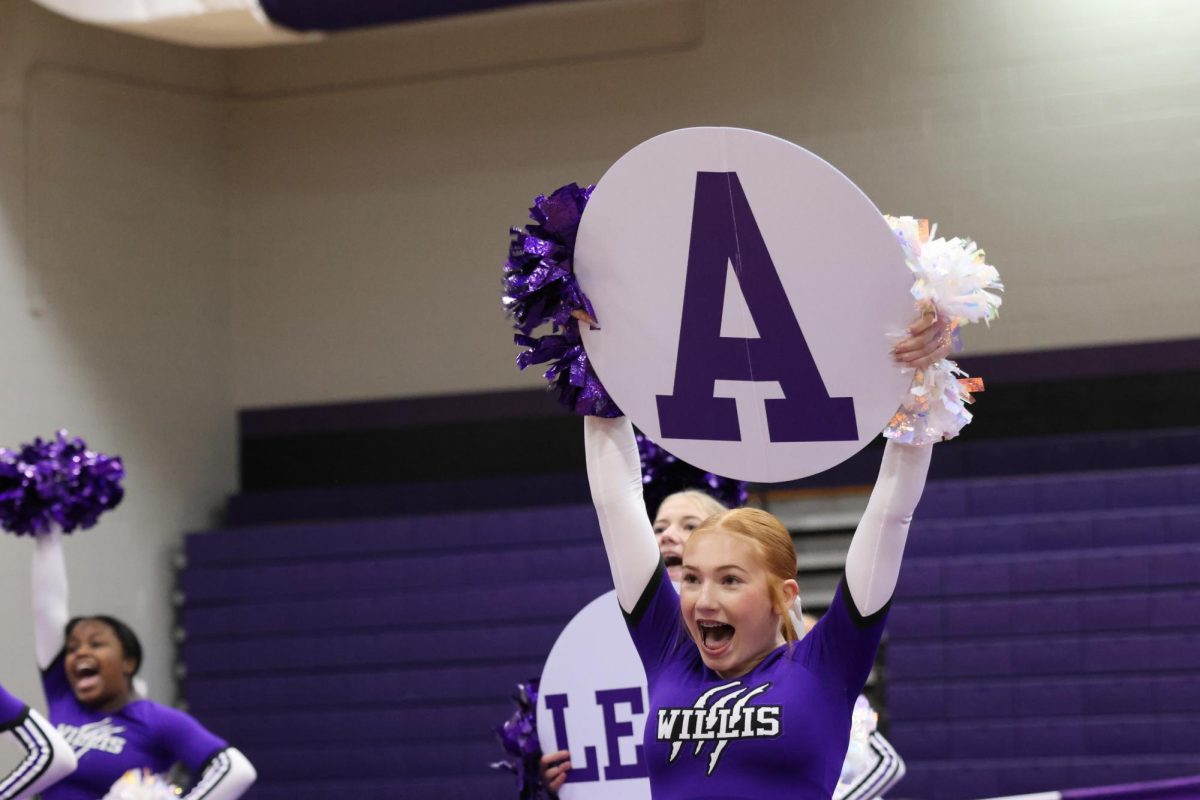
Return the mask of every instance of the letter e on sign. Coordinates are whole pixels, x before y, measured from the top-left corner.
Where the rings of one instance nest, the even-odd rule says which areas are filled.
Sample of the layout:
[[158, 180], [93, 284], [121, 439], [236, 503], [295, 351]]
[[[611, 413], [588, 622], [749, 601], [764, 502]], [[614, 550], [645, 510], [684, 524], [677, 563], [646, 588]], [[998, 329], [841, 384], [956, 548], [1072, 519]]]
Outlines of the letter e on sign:
[[571, 752], [573, 769], [558, 795], [564, 800], [651, 800], [642, 743], [647, 713], [645, 674], [631, 640], [614, 591], [609, 591], [589, 603], [569, 622], [552, 647], [541, 676], [537, 714], [538, 735], [544, 752], [551, 752], [567, 740]]

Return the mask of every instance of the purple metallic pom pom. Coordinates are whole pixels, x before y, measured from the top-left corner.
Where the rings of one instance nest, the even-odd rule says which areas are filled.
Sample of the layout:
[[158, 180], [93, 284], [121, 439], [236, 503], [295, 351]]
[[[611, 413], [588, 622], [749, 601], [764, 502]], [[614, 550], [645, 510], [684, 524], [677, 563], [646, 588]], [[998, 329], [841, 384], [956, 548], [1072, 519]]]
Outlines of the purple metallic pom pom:
[[573, 256], [578, 225], [593, 187], [581, 188], [574, 182], [556, 190], [549, 196], [539, 195], [529, 213], [535, 224], [513, 229], [509, 256], [504, 268], [502, 302], [519, 332], [528, 335], [545, 323], [552, 323], [556, 332], [566, 324], [574, 310], [585, 310], [591, 316], [595, 316], [589, 301], [580, 289], [573, 273]]
[[[602, 385], [583, 348], [578, 321], [571, 312], [584, 311], [594, 319], [596, 314], [586, 295], [581, 291], [573, 271], [573, 255], [578, 226], [593, 187], [582, 188], [572, 183], [536, 198], [529, 215], [535, 224], [512, 229], [513, 238], [503, 280], [503, 304], [514, 322], [516, 344], [529, 348], [517, 357], [517, 366], [523, 370], [532, 364], [551, 363], [544, 375], [551, 388], [557, 390], [559, 401], [576, 414], [616, 418], [622, 413]], [[536, 337], [533, 331], [546, 324], [551, 324], [550, 332]]]
[[636, 437], [641, 463], [643, 490], [649, 514], [653, 517], [662, 501], [668, 496], [677, 492], [693, 489], [704, 492], [712, 496], [728, 508], [737, 508], [745, 505], [749, 497], [748, 482], [738, 481], [704, 471], [681, 460], [652, 441], [640, 432], [636, 432]]
[[513, 699], [517, 707], [509, 719], [495, 729], [498, 738], [508, 757], [490, 765], [494, 769], [504, 770], [516, 774], [519, 800], [537, 800], [548, 796], [540, 781], [539, 762], [542, 755], [536, 729], [536, 713], [539, 679], [531, 678], [527, 682], [518, 684]]
[[562, 332], [535, 337], [517, 333], [514, 337], [514, 343], [530, 348], [518, 355], [517, 364], [523, 370], [533, 364], [552, 362], [543, 375], [550, 387], [557, 390], [559, 402], [575, 413], [610, 418], [618, 417], [623, 414], [604, 388], [590, 363], [578, 331], [578, 322], [572, 318], [563, 327]]
[[17, 450], [0, 449], [0, 528], [18, 535], [38, 535], [56, 528], [66, 533], [94, 526], [102, 513], [116, 507], [123, 498], [124, 491], [121, 485], [124, 469], [120, 458], [89, 451], [81, 438], [69, 439], [66, 431], [59, 431], [55, 439], [46, 442], [39, 438]]

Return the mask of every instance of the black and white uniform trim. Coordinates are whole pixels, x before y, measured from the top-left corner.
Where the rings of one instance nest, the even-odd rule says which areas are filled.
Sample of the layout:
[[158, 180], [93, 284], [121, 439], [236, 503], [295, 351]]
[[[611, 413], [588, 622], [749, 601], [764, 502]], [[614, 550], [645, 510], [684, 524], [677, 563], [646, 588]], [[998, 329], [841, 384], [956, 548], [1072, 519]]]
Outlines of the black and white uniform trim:
[[0, 778], [0, 800], [14, 800], [19, 797], [24, 797], [27, 790], [31, 790], [49, 770], [54, 759], [55, 748], [51, 737], [53, 733], [42, 726], [36, 718], [27, 709], [24, 715], [4, 728], [0, 728], [0, 732], [12, 734], [26, 751], [26, 756], [8, 775]]
[[872, 732], [867, 742], [876, 760], [873, 767], [865, 772], [850, 786], [843, 793], [839, 791], [838, 800], [873, 800], [880, 797], [903, 778], [906, 773], [906, 767], [903, 760], [887, 740], [879, 732]]

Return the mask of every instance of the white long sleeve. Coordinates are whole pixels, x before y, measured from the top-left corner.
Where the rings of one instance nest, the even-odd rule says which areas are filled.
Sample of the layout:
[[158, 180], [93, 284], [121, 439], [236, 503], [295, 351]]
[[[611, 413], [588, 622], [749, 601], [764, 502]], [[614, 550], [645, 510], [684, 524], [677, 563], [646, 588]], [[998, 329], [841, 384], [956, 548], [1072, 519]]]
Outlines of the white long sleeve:
[[47, 720], [34, 710], [29, 709], [25, 718], [17, 725], [3, 732], [2, 737], [11, 737], [26, 754], [20, 763], [6, 775], [0, 775], [0, 800], [21, 800], [32, 797], [66, 777], [76, 769], [77, 761], [72, 749]]
[[68, 606], [69, 590], [61, 532], [52, 531], [35, 538], [32, 568], [32, 604], [34, 620], [35, 658], [40, 669], [47, 669], [64, 646], [64, 630], [69, 618]]
[[620, 606], [628, 613], [632, 612], [659, 565], [661, 558], [650, 521], [644, 505], [640, 461], [632, 425], [626, 417], [611, 419], [589, 416], [584, 418], [585, 446], [589, 484]]
[[253, 784], [257, 778], [256, 771], [248, 759], [235, 748], [228, 747], [212, 758], [208, 765], [182, 800], [238, 800]]
[[933, 445], [915, 446], [898, 444], [889, 440], [886, 446], [879, 475], [862, 518], [852, 539], [847, 556], [846, 571], [846, 584], [856, 607], [862, 616], [869, 616], [883, 608], [895, 592], [903, 553], [911, 520], [924, 488]]

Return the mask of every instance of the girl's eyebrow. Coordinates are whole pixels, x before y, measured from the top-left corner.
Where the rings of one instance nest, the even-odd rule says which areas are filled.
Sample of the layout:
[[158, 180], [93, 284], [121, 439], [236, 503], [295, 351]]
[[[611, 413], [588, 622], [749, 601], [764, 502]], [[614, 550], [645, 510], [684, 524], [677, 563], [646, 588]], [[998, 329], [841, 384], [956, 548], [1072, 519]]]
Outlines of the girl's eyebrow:
[[[696, 515], [690, 515], [690, 514], [681, 518], [681, 521], [689, 521], [693, 520], [698, 521], [703, 521], [703, 518]], [[654, 521], [653, 525], [656, 526], [660, 524], [669, 525], [669, 521], [661, 518]]]

